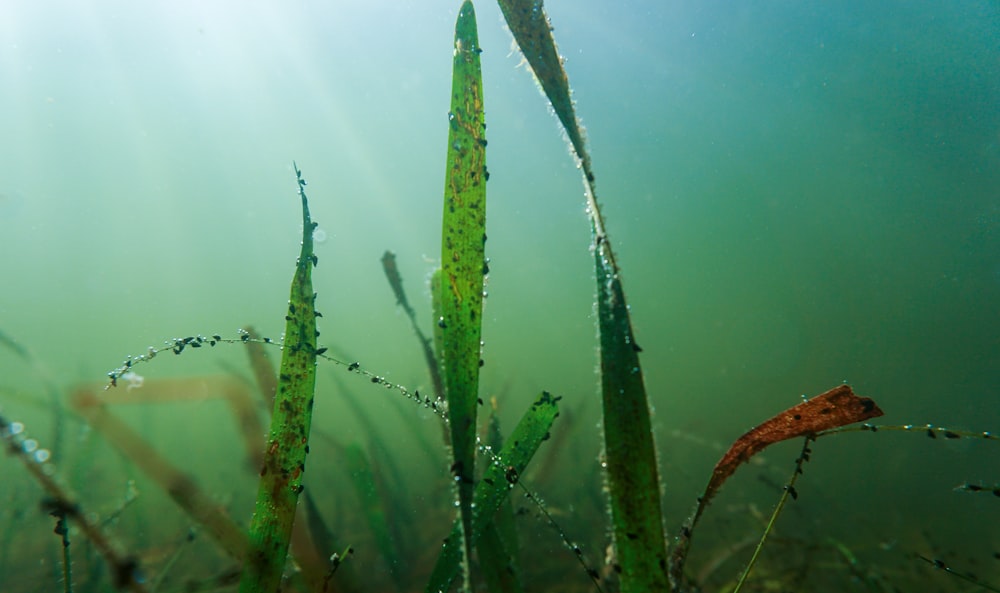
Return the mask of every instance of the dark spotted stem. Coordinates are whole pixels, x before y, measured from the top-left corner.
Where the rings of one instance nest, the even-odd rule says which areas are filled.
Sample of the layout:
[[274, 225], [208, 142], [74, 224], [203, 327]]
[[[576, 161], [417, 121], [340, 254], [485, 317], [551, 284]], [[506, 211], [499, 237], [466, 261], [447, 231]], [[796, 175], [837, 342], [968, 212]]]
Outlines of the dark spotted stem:
[[469, 565], [474, 479], [475, 441], [480, 359], [481, 320], [485, 267], [485, 228], [486, 198], [485, 129], [480, 54], [474, 8], [470, 1], [466, 0], [461, 6], [456, 24], [444, 202], [442, 237], [442, 329], [444, 376], [453, 457], [452, 472], [455, 480], [463, 530], [463, 561], [466, 591], [470, 590]]
[[276, 593], [280, 587], [305, 466], [311, 422], [316, 374], [316, 319], [311, 274], [316, 258], [313, 249], [313, 231], [316, 225], [312, 222], [304, 189], [306, 184], [299, 169], [295, 166], [303, 219], [302, 246], [291, 285], [284, 343], [270, 431], [267, 442], [255, 510], [250, 528], [250, 548], [245, 562], [240, 585], [240, 593]]
[[665, 546], [659, 495], [660, 486], [648, 403], [638, 356], [640, 349], [635, 341], [620, 275], [597, 200], [593, 170], [582, 127], [576, 117], [567, 77], [553, 39], [551, 25], [539, 0], [498, 0], [504, 16], [522, 52], [566, 132], [570, 145], [583, 174], [587, 209], [593, 231], [600, 341], [600, 354], [606, 469], [615, 551], [615, 570], [619, 573], [622, 593], [633, 593], [668, 590]]

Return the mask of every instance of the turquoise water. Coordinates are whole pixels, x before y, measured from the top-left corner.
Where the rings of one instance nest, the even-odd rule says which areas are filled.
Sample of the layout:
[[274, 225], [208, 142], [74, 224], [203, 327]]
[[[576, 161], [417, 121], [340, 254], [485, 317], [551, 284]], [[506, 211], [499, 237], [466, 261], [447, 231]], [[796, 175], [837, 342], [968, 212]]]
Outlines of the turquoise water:
[[[1000, 10], [990, 1], [734, 5], [722, 2], [614, 3], [552, 1], [547, 5], [592, 150], [599, 194], [621, 266], [655, 415], [669, 533], [676, 533], [724, 446], [774, 413], [846, 380], [886, 410], [885, 424], [929, 423], [973, 431], [1000, 430], [1000, 35]], [[0, 330], [30, 350], [37, 367], [0, 350], [4, 411], [44, 437], [51, 431], [40, 376], [67, 390], [78, 382], [98, 382], [125, 357], [177, 336], [218, 333], [230, 336], [247, 323], [278, 339], [299, 230], [292, 159], [307, 176], [314, 218], [324, 232], [315, 279], [324, 340], [345, 358], [414, 389], [428, 386], [421, 355], [384, 279], [378, 258], [394, 250], [411, 299], [430, 329], [428, 277], [438, 258], [455, 3], [66, 3], [13, 0], [0, 7], [0, 279]], [[494, 4], [478, 3], [489, 143], [488, 277], [482, 395], [497, 395], [508, 425], [542, 388], [560, 394], [576, 413], [572, 439], [556, 466], [595, 475], [600, 447], [592, 261], [580, 179], [557, 125], [516, 51]], [[889, 582], [928, 577], [941, 590], [962, 585], [913, 556], [938, 557], [993, 584], [1000, 582], [996, 497], [952, 491], [957, 484], [1000, 484], [997, 443], [963, 440], [945, 443], [906, 433], [842, 436], [818, 443], [781, 534], [817, 544], [812, 583], [842, 583], [849, 571], [827, 540], [844, 541]], [[715, 502], [716, 521], [692, 552], [704, 566], [728, 543], [760, 533], [747, 504], [767, 514], [779, 495], [747, 467]], [[171, 426], [187, 426], [184, 439], [223, 458], [240, 453], [211, 427], [228, 421], [225, 409], [195, 403], [163, 415], [134, 412], [178, 459], [186, 457]], [[241, 350], [231, 347], [157, 362], [139, 370], [148, 380], [225, 372], [222, 362], [246, 372]], [[332, 368], [322, 370], [316, 422], [350, 441], [367, 440], [335, 398]], [[599, 482], [589, 507], [556, 475], [539, 486], [571, 530], [591, 525], [581, 508], [600, 509]], [[400, 459], [416, 458], [383, 392], [355, 380], [352, 387], [384, 421]], [[106, 450], [112, 466], [99, 493], [74, 483], [104, 513], [131, 472]], [[206, 462], [191, 469], [241, 517], [249, 517], [246, 493], [231, 493]], [[3, 500], [33, 500], [30, 479], [12, 458], [4, 458]], [[1, 517], [43, 545], [58, 546], [47, 517]], [[8, 561], [3, 590], [42, 590], [44, 568], [16, 574]], [[764, 454], [781, 484], [798, 450], [793, 445]], [[150, 526], [139, 541], [143, 550], [170, 548], [172, 536]], [[435, 469], [421, 467], [414, 491], [434, 497]], [[607, 543], [598, 524], [585, 539], [596, 565]], [[171, 506], [151, 484], [137, 514]], [[557, 566], [587, 588], [587, 578], [568, 552]], [[544, 546], [560, 549], [560, 539], [534, 522]], [[438, 430], [426, 413], [411, 413], [427, 435]], [[748, 553], [711, 577], [724, 583]], [[149, 552], [152, 573], [164, 560]]]

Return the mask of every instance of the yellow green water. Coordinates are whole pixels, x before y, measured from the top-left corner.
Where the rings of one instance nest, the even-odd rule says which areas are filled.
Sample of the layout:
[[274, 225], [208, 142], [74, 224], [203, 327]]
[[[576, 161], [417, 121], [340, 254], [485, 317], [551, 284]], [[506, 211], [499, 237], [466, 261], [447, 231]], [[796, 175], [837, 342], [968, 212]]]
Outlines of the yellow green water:
[[[724, 447], [756, 422], [845, 380], [886, 410], [884, 421], [999, 431], [1000, 263], [1000, 15], [990, 2], [914, 3], [819, 7], [790, 2], [734, 8], [724, 2], [617, 5], [553, 0], [546, 4], [589, 138], [602, 202], [625, 282], [655, 415], [667, 532], [676, 533]], [[417, 344], [378, 264], [385, 249], [394, 251], [411, 301], [430, 331], [428, 276], [438, 257], [454, 19], [458, 3], [205, 4], [41, 3], [14, 0], [0, 7], [0, 331], [23, 344], [60, 388], [100, 380], [125, 357], [172, 338], [216, 332], [232, 338], [245, 323], [278, 340], [300, 233], [292, 158], [307, 176], [313, 214], [325, 237], [316, 236], [321, 342], [373, 372], [418, 390], [429, 384]], [[489, 140], [488, 285], [484, 323], [483, 397], [497, 395], [508, 430], [542, 388], [564, 396], [561, 407], [576, 411], [572, 439], [560, 445], [552, 478], [538, 477], [539, 489], [573, 539], [584, 541], [595, 566], [607, 545], [597, 468], [600, 445], [593, 268], [580, 179], [544, 100], [513, 51], [497, 7], [481, 1], [478, 8]], [[862, 434], [821, 441], [780, 524], [776, 558], [799, 540], [816, 545], [810, 583], [850, 583], [850, 570], [827, 538], [848, 544], [870, 568], [906, 590], [925, 580], [941, 591], [962, 585], [913, 556], [937, 556], [996, 585], [1000, 580], [998, 500], [951, 490], [962, 483], [1000, 484], [996, 444], [898, 434]], [[238, 520], [249, 521], [255, 487], [229, 415], [217, 401], [123, 409], [122, 414], [173, 459], [183, 462]], [[441, 432], [427, 411], [396, 410], [391, 393], [348, 375], [343, 378], [381, 424], [384, 444], [407, 468], [414, 506], [443, 516], [420, 535], [421, 548], [439, 542], [451, 525], [445, 466], [428, 463], [402, 426], [413, 421], [433, 444]], [[767, 514], [781, 492], [760, 479], [783, 483], [799, 447], [790, 443], [764, 454], [771, 469], [745, 467], [716, 499], [692, 553], [696, 570], [761, 530], [746, 505]], [[14, 458], [2, 457], [0, 527], [48, 554], [39, 561], [0, 564], [4, 591], [55, 590], [58, 543], [50, 518], [37, 511], [38, 490]], [[95, 512], [111, 512], [134, 472], [103, 444], [91, 446], [72, 420], [64, 444], [74, 463], [60, 469]], [[140, 498], [111, 531], [146, 558], [153, 574], [188, 525], [162, 493], [139, 477]], [[45, 444], [52, 432], [40, 372], [0, 349], [0, 406]], [[226, 372], [222, 362], [250, 377], [241, 348], [229, 346], [156, 361], [138, 370], [148, 380]], [[315, 424], [346, 442], [368, 442], [332, 386], [337, 367], [320, 367]], [[587, 575], [545, 523], [527, 517], [521, 526], [552, 559], [551, 575], [536, 567], [537, 583], [567, 580], [586, 591]], [[359, 567], [379, 566], [362, 522], [343, 519]], [[354, 503], [346, 485], [326, 513], [349, 516]], [[713, 575], [715, 588], [736, 572], [747, 551]], [[194, 564], [195, 578], [213, 574], [204, 564]], [[432, 564], [433, 549], [412, 562]], [[315, 486], [335, 489], [333, 475]]]

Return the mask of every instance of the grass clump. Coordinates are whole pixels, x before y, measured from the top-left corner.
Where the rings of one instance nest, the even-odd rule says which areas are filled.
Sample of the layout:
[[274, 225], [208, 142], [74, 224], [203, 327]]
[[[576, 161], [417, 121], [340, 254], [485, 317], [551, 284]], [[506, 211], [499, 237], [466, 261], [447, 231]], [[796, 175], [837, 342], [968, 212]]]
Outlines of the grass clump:
[[[246, 593], [287, 591], [357, 593], [379, 590], [473, 591], [482, 583], [493, 593], [540, 590], [649, 592], [706, 590], [714, 572], [758, 543], [735, 587], [749, 587], [765, 539], [803, 556], [802, 562], [772, 563], [760, 575], [761, 588], [794, 590], [802, 568], [822, 565], [808, 555], [820, 546], [774, 537], [780, 512], [798, 497], [797, 482], [816, 438], [851, 431], [907, 431], [942, 440], [996, 437], [930, 426], [878, 427], [861, 423], [882, 414], [877, 405], [844, 384], [766, 419], [739, 437], [716, 464], [692, 518], [675, 533], [671, 548], [663, 522], [660, 470], [640, 356], [619, 265], [598, 203], [594, 170], [547, 16], [540, 1], [499, 0], [505, 20], [563, 128], [582, 175], [592, 235], [599, 337], [603, 466], [598, 469], [592, 451], [567, 439], [566, 418], [555, 424], [561, 406], [572, 411], [572, 404], [543, 390], [505, 439], [498, 424], [495, 399], [487, 436], [480, 438], [483, 291], [486, 274], [486, 150], [484, 96], [475, 10], [470, 0], [460, 6], [455, 31], [442, 221], [441, 266], [430, 280], [434, 325], [425, 335], [404, 292], [394, 253], [386, 252], [381, 263], [397, 303], [408, 316], [430, 375], [431, 392], [407, 388], [318, 343], [312, 273], [318, 262], [313, 249], [313, 224], [301, 170], [294, 166], [302, 213], [302, 242], [291, 283], [284, 337], [279, 343], [245, 329], [234, 339], [215, 334], [175, 339], [127, 362], [109, 374], [110, 387], [128, 383], [124, 397], [85, 386], [74, 391], [71, 410], [110, 444], [128, 472], [137, 470], [186, 514], [171, 544], [119, 543], [109, 536], [124, 512], [83, 513], [83, 504], [56, 478], [53, 466], [19, 424], [0, 415], [0, 434], [10, 455], [20, 458], [42, 490], [43, 509], [55, 516], [62, 541], [64, 591], [77, 579], [77, 593], [105, 590], [107, 584], [134, 591], [211, 591], [238, 588]], [[222, 501], [198, 484], [195, 476], [109, 408], [126, 403], [189, 403], [196, 398], [223, 398], [236, 421], [243, 454], [254, 470], [239, 486], [256, 492], [250, 523], [235, 518], [232, 501]], [[802, 437], [806, 440], [772, 514], [755, 523], [753, 508], [726, 516], [748, 521], [756, 537], [739, 540], [723, 533], [724, 546], [696, 572], [687, 563], [692, 537], [709, 502], [737, 470], [771, 444]], [[413, 402], [440, 424], [441, 434], [422, 435], [409, 415], [405, 435], [384, 436], [379, 423], [357, 399], [345, 406], [367, 439], [367, 448], [312, 425], [318, 362], [331, 365], [342, 399], [356, 396], [340, 383], [345, 371], [380, 390], [399, 393], [392, 403]], [[207, 351], [220, 344], [247, 345], [253, 381], [231, 376], [142, 382], [133, 369], [163, 352]], [[414, 480], [390, 458], [391, 441], [403, 441], [435, 464], [437, 492], [420, 508], [407, 480]], [[551, 436], [547, 472], [566, 471], [583, 494], [570, 505], [544, 505], [533, 485], [553, 478], [533, 472], [530, 462]], [[69, 537], [75, 527], [103, 559], [102, 569], [70, 571]], [[826, 536], [824, 549], [849, 562], [838, 574], [850, 581], [859, 575], [860, 556], [844, 542]], [[934, 555], [920, 555], [921, 563], [989, 590], [997, 590]], [[995, 485], [967, 482], [957, 488], [965, 493], [999, 493]], [[871, 574], [863, 575], [870, 590], [902, 590]], [[313, 447], [327, 454], [311, 461], [309, 490], [303, 490], [307, 457]], [[1, 333], [0, 339], [21, 361], [28, 361], [27, 351]], [[275, 372], [266, 353], [280, 346], [281, 364]], [[537, 517], [548, 538], [538, 536], [524, 517]], [[8, 568], [7, 556], [18, 552], [6, 541], [0, 568]], [[159, 571], [147, 586], [140, 564]], [[571, 461], [582, 457], [591, 472], [577, 472]], [[250, 398], [252, 384], [260, 393], [259, 403]], [[266, 439], [260, 416], [270, 417]], [[192, 564], [180, 569], [182, 551]], [[55, 406], [57, 426], [67, 424]], [[672, 457], [679, 442], [664, 450]], [[94, 471], [111, 473], [101, 462]], [[210, 536], [196, 541], [195, 530]]]

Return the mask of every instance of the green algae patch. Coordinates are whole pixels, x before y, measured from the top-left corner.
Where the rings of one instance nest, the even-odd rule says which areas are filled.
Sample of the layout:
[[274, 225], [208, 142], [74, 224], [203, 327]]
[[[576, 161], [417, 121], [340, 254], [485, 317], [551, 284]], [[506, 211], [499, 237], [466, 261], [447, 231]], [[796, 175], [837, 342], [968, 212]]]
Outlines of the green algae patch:
[[241, 593], [273, 593], [279, 590], [291, 536], [305, 465], [312, 416], [316, 371], [316, 317], [311, 277], [312, 268], [317, 262], [313, 249], [313, 231], [315, 226], [310, 217], [304, 179], [296, 165], [295, 170], [301, 199], [303, 228], [301, 249], [291, 285], [279, 378], [254, 515], [250, 527], [250, 546], [240, 584]]
[[[523, 415], [513, 432], [507, 439], [498, 456], [492, 458], [475, 490], [474, 505], [475, 511], [470, 528], [464, 532], [473, 543], [477, 540], [488, 526], [492, 525], [497, 512], [519, 480], [541, 443], [547, 439], [553, 422], [558, 415], [558, 400], [562, 399], [547, 392], [543, 392]], [[463, 525], [457, 520], [443, 546], [426, 589], [426, 593], [435, 593], [448, 590], [459, 569], [463, 556]]]
[[659, 478], [648, 403], [638, 354], [641, 350], [635, 340], [620, 273], [597, 200], [595, 180], [583, 130], [575, 114], [569, 83], [552, 35], [552, 27], [539, 0], [499, 0], [500, 7], [517, 43], [564, 129], [583, 175], [588, 213], [592, 227], [597, 285], [597, 297], [606, 471], [616, 558], [615, 563], [624, 593], [667, 590], [667, 560], [659, 497]]
[[[457, 488], [461, 522], [466, 531], [471, 527], [478, 391], [481, 347], [481, 319], [485, 269], [485, 229], [486, 201], [485, 128], [480, 53], [474, 8], [471, 1], [465, 0], [457, 16], [454, 46], [453, 71], [442, 231], [442, 276], [441, 296], [444, 379], [453, 459], [452, 470]], [[469, 534], [465, 533], [463, 558], [467, 561], [470, 554]]]

